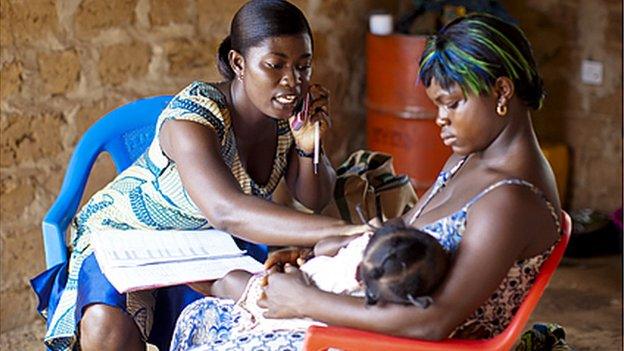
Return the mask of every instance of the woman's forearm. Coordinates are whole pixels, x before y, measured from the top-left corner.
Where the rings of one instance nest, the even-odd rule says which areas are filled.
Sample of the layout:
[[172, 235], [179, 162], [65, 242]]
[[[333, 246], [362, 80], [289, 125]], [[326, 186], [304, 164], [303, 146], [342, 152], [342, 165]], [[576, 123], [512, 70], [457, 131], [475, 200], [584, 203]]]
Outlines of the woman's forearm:
[[212, 208], [212, 224], [219, 229], [224, 230], [248, 241], [264, 243], [270, 245], [285, 245], [312, 246], [321, 239], [336, 235], [348, 235], [363, 232], [365, 228], [359, 225], [347, 225], [344, 221], [330, 217], [303, 213], [253, 196], [236, 193], [216, 211]]
[[364, 229], [357, 226], [349, 226], [343, 221], [329, 217], [313, 216], [276, 204], [261, 198], [243, 193], [237, 181], [216, 150], [220, 147], [216, 133], [212, 130], [198, 125], [192, 122], [180, 122], [173, 128], [169, 124], [170, 130], [162, 129], [165, 137], [168, 131], [173, 134], [162, 141], [166, 153], [175, 161], [183, 185], [194, 203], [212, 226], [233, 234], [245, 240], [273, 245], [290, 245], [311, 246], [319, 240], [328, 236], [353, 234]]
[[348, 327], [398, 336], [425, 339], [432, 339], [437, 340], [447, 337], [448, 333], [442, 325], [441, 318], [437, 317], [441, 311], [435, 311], [433, 306], [427, 309], [410, 306], [391, 304], [380, 306], [366, 306], [363, 298], [359, 298], [346, 295], [339, 295], [322, 291], [311, 286], [306, 297], [306, 303], [300, 305], [300, 315], [332, 325]]
[[298, 157], [298, 165], [296, 182], [294, 188], [295, 198], [305, 206], [316, 212], [320, 212], [327, 204], [331, 199], [336, 179], [336, 174], [331, 164], [325, 155], [320, 155], [318, 167], [318, 173], [314, 175], [314, 166], [312, 158]]

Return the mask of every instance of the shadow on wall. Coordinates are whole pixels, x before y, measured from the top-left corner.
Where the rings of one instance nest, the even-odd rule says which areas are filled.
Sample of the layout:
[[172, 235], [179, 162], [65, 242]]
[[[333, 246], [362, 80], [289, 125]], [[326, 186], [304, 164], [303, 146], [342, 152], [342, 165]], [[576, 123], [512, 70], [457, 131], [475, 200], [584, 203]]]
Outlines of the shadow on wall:
[[[526, 2], [514, 1], [506, 1], [505, 6], [516, 19], [531, 43], [538, 68], [543, 79], [547, 95], [541, 110], [532, 113], [534, 125], [540, 142], [566, 143], [564, 132], [567, 128], [565, 114], [569, 100], [573, 82], [570, 76], [574, 62], [572, 55], [575, 37], [574, 30], [576, 26], [576, 11], [567, 11], [565, 16], [557, 16], [549, 12], [540, 12], [529, 6]], [[562, 203], [569, 203], [567, 198], [562, 198]]]
[[[570, 173], [567, 196], [563, 202], [576, 209], [588, 207], [610, 212], [622, 206], [621, 194], [622, 188], [622, 131], [622, 83], [621, 79], [622, 65], [622, 33], [621, 2], [606, 1], [556, 0], [545, 2], [507, 0], [502, 2], [509, 12], [514, 16], [532, 44], [538, 67], [543, 78], [547, 94], [543, 108], [533, 114], [533, 119], [540, 142], [564, 142], [570, 149]], [[583, 60], [596, 60], [603, 64], [603, 81], [597, 85], [589, 85], [582, 82], [580, 73]]]

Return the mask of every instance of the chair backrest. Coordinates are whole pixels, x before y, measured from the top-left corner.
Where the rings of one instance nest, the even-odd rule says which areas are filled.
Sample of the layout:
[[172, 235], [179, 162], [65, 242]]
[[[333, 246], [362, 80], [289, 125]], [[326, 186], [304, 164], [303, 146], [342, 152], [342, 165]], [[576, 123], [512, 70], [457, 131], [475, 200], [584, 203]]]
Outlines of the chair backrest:
[[87, 130], [75, 148], [66, 171], [59, 195], [45, 216], [42, 223], [43, 237], [46, 256], [46, 264], [48, 268], [67, 260], [67, 247], [65, 241], [65, 232], [70, 221], [75, 214], [83, 194], [86, 183], [92, 167], [99, 154], [103, 152], [109, 152], [118, 173], [130, 166], [148, 147], [154, 136], [156, 120], [171, 98], [171, 96], [159, 96], [137, 100], [122, 106], [108, 113]]
[[311, 351], [325, 350], [329, 348], [336, 348], [346, 351], [371, 351], [375, 350], [396, 351], [418, 350], [423, 351], [470, 350], [509, 350], [519, 337], [531, 314], [537, 305], [550, 280], [562, 258], [570, 238], [572, 226], [571, 217], [563, 211], [563, 231], [561, 239], [549, 257], [543, 264], [533, 284], [510, 323], [505, 330], [493, 338], [480, 340], [447, 339], [440, 341], [431, 341], [394, 337], [377, 333], [342, 327], [327, 327], [313, 326], [308, 328], [304, 344], [304, 350]]

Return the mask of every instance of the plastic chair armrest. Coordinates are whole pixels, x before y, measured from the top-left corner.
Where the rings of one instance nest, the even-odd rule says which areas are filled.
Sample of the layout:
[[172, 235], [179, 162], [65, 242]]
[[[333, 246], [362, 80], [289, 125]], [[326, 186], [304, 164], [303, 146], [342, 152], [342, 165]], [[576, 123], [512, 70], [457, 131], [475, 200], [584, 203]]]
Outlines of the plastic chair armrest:
[[42, 227], [42, 231], [46, 260], [46, 266], [49, 268], [57, 264], [67, 260], [67, 246], [65, 240], [65, 232], [78, 207], [84, 191], [88, 176], [97, 157], [101, 149], [100, 145], [94, 145], [88, 141], [83, 139], [78, 144], [75, 151], [72, 156], [60, 190], [59, 195], [43, 219]]
[[59, 225], [52, 223], [47, 223], [45, 220], [42, 224], [43, 237], [45, 252], [46, 266], [48, 269], [60, 263], [67, 261], [67, 246], [65, 242], [65, 231], [60, 229]]
[[312, 326], [307, 329], [306, 336], [304, 343], [304, 350], [309, 351], [315, 351], [326, 350], [330, 348], [335, 348], [346, 351], [372, 351], [376, 350], [399, 351], [415, 350], [426, 351], [469, 350], [479, 349], [475, 346], [481, 345], [481, 341], [475, 340], [461, 340], [447, 339], [439, 341], [431, 341], [419, 339], [413, 339], [397, 337], [371, 332], [349, 328], [333, 326], [324, 327], [318, 326]]

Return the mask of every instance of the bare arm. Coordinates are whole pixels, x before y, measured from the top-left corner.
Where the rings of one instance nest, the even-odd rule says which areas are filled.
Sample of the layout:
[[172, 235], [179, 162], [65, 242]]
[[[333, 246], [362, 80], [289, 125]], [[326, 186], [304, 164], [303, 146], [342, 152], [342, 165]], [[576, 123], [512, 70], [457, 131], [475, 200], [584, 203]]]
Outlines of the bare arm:
[[[286, 182], [291, 193], [302, 204], [315, 212], [320, 212], [331, 199], [336, 179], [336, 174], [328, 158], [323, 154], [319, 156], [318, 173], [314, 175], [313, 158], [300, 156], [295, 152], [294, 148], [290, 150], [289, 161], [289, 167], [286, 174]], [[325, 134], [330, 125], [329, 108], [330, 95], [328, 90], [317, 84], [312, 84], [309, 88], [310, 103], [308, 107], [309, 113], [308, 119], [300, 129], [293, 129], [292, 133], [295, 141], [295, 147], [309, 153], [314, 152], [314, 136], [315, 124], [318, 123], [321, 137]]]
[[[381, 306], [365, 307], [363, 299], [328, 293], [302, 283], [297, 271], [286, 274], [271, 274], [266, 292], [267, 296], [268, 315], [279, 318], [292, 317], [308, 317], [330, 324], [357, 328], [401, 336], [429, 339], [439, 339], [447, 337], [458, 326], [494, 292], [514, 262], [521, 254], [533, 236], [526, 233], [540, 233], [542, 224], [536, 224], [536, 214], [547, 213], [543, 206], [528, 190], [515, 187], [505, 187], [492, 192], [472, 207], [463, 239], [452, 266], [443, 284], [433, 296], [434, 303], [427, 309], [411, 306], [389, 304]], [[296, 296], [306, 296], [306, 303], [302, 305]], [[549, 223], [547, 214], [543, 218]]]
[[170, 120], [163, 125], [160, 136], [160, 142], [164, 153], [176, 163], [183, 185], [194, 202], [214, 227], [231, 233], [251, 242], [260, 242], [272, 245], [293, 245], [310, 246], [325, 237], [333, 235], [344, 235], [360, 231], [359, 227], [346, 225], [343, 221], [328, 217], [304, 214], [243, 193], [235, 179], [219, 154], [220, 147], [216, 133], [212, 129], [193, 122]]
[[324, 208], [331, 199], [336, 179], [336, 174], [330, 162], [324, 154], [320, 156], [320, 160], [318, 168], [318, 174], [314, 174], [313, 169], [313, 158], [299, 157], [292, 148], [289, 157], [289, 165], [286, 174], [286, 182], [290, 191], [296, 199], [308, 208], [318, 213]]

